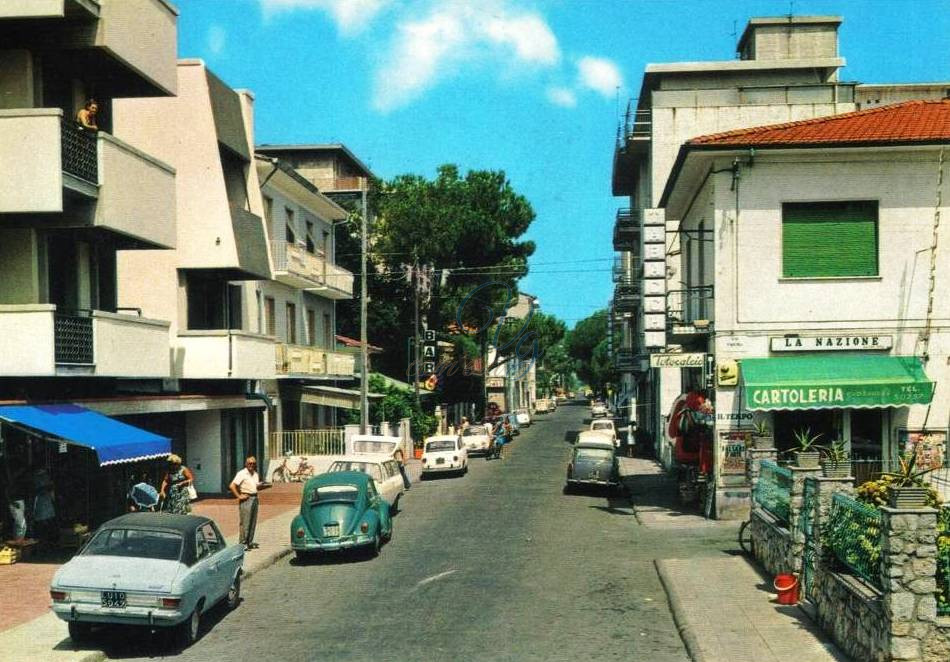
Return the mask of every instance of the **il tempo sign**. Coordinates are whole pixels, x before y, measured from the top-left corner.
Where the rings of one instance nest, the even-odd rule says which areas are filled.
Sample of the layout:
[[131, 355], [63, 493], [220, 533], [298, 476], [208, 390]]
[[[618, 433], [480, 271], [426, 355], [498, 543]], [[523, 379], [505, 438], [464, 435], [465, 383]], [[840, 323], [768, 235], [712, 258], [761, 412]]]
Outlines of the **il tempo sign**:
[[832, 335], [810, 336], [794, 336], [774, 337], [770, 338], [770, 349], [774, 352], [814, 351], [850, 351], [889, 350], [893, 344], [893, 337], [889, 335], [869, 335], [836, 334]]

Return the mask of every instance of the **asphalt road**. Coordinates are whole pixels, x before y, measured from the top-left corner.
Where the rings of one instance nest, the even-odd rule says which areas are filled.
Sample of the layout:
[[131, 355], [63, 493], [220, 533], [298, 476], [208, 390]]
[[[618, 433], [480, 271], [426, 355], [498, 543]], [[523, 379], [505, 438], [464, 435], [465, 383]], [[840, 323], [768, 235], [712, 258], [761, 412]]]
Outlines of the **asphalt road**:
[[174, 651], [160, 638], [147, 636], [110, 642], [106, 650], [111, 659], [241, 660], [468, 661], [641, 660], [645, 662], [684, 662], [689, 659], [679, 638], [652, 559], [719, 553], [732, 544], [722, 533], [676, 530], [655, 530], [639, 525], [628, 502], [595, 494], [564, 496], [562, 491], [570, 439], [583, 426], [589, 409], [582, 406], [561, 406], [556, 413], [541, 416], [514, 441], [507, 460], [489, 461], [474, 457], [468, 476], [425, 481], [412, 486], [395, 521], [394, 536], [376, 559], [330, 557], [305, 566], [288, 557], [245, 582], [242, 604], [234, 613], [210, 612], [202, 639], [184, 652]]

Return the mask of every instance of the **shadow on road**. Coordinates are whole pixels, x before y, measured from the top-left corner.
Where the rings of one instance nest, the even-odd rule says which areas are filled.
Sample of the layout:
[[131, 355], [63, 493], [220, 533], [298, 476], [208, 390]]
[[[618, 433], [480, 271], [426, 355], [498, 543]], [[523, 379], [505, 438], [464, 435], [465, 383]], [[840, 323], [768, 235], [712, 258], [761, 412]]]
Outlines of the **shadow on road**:
[[571, 444], [575, 443], [579, 435], [579, 431], [572, 431], [568, 430], [570, 431], [565, 431], [564, 436], [564, 441]]
[[670, 516], [689, 515], [697, 515], [701, 514], [695, 505], [684, 505], [679, 502], [676, 478], [664, 473], [662, 474], [640, 474], [624, 476], [622, 479], [631, 501], [639, 508], [662, 508], [669, 511]]

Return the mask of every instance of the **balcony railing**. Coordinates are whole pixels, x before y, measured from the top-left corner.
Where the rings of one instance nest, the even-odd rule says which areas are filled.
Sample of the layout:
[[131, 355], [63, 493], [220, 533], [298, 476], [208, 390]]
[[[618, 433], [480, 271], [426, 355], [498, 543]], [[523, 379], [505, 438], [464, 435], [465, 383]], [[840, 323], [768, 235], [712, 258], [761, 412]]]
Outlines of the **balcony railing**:
[[621, 284], [626, 284], [633, 285], [634, 281], [634, 274], [636, 274], [638, 268], [637, 264], [637, 260], [632, 259], [628, 256], [626, 259], [619, 257], [615, 258], [612, 269], [612, 279], [614, 283]]
[[364, 186], [365, 178], [354, 176], [345, 176], [343, 177], [317, 177], [314, 181], [320, 191], [327, 192], [362, 191]]
[[82, 128], [74, 122], [63, 118], [61, 122], [62, 150], [62, 167], [63, 171], [93, 184], [98, 184], [97, 134]]
[[325, 269], [325, 281], [327, 286], [352, 298], [354, 283], [354, 275], [350, 271], [326, 262]]
[[287, 455], [299, 456], [318, 455], [333, 455], [345, 453], [344, 430], [340, 428], [329, 428], [327, 429], [297, 430], [271, 433], [269, 441], [269, 457], [273, 459]]
[[708, 285], [676, 290], [668, 290], [666, 297], [667, 320], [671, 326], [680, 325], [692, 325], [700, 321], [712, 322], [714, 297], [712, 285]]
[[355, 354], [340, 352], [335, 352], [314, 347], [288, 344], [277, 344], [276, 349], [276, 372], [280, 375], [355, 375], [356, 360]]
[[70, 313], [56, 312], [54, 316], [54, 332], [55, 364], [68, 364], [89, 365], [94, 364], [94, 346], [93, 319], [90, 311], [74, 311]]
[[613, 301], [614, 309], [618, 312], [629, 312], [635, 310], [639, 304], [640, 298], [636, 290], [628, 285], [621, 287], [619, 284], [615, 292]]
[[618, 128], [617, 144], [618, 148], [623, 148], [627, 140], [634, 139], [650, 139], [652, 132], [652, 122], [651, 111], [647, 110], [636, 110], [632, 103], [628, 102], [627, 108], [622, 123]]
[[639, 247], [640, 223], [639, 214], [639, 210], [632, 210], [629, 208], [622, 208], [617, 211], [613, 235], [613, 245], [615, 250], [622, 251], [637, 251]]

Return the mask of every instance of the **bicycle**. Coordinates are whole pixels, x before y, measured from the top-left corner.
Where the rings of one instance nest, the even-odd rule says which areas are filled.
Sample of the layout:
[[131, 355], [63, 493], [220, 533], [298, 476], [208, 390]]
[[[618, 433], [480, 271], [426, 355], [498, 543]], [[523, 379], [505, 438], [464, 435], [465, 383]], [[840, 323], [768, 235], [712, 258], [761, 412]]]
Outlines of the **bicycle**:
[[746, 555], [754, 557], [755, 555], [754, 541], [751, 534], [751, 529], [748, 528], [751, 523], [751, 518], [745, 521], [740, 525], [738, 533], [738, 542], [741, 548]]

